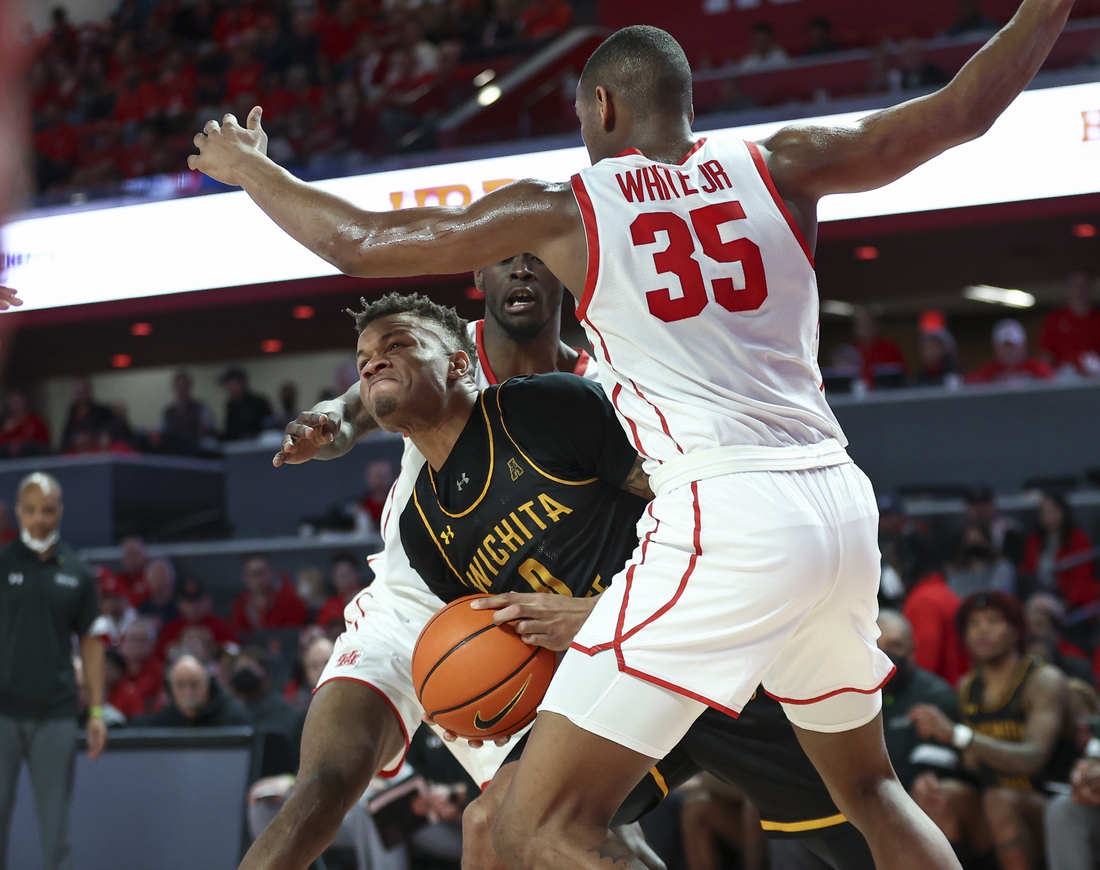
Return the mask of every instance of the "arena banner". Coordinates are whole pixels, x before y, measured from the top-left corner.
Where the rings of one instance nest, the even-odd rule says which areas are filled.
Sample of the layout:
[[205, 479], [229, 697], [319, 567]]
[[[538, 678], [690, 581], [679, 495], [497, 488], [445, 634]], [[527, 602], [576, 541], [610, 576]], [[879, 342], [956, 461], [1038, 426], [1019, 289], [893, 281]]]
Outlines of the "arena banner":
[[[3, 228], [4, 269], [0, 281], [20, 290], [27, 310], [333, 275], [337, 271], [290, 239], [240, 191], [198, 197], [19, 219]], [[819, 205], [822, 222], [1100, 193], [1100, 83], [1024, 92], [985, 137], [952, 150], [891, 185], [873, 192], [828, 197]], [[390, 210], [421, 206], [466, 204], [515, 179], [531, 177], [563, 181], [588, 163], [583, 148], [566, 149], [398, 170], [321, 182], [317, 185], [370, 210]], [[778, 122], [706, 132], [707, 136], [762, 140], [784, 124]], [[804, 123], [850, 124], [861, 116], [852, 114], [810, 119]]]

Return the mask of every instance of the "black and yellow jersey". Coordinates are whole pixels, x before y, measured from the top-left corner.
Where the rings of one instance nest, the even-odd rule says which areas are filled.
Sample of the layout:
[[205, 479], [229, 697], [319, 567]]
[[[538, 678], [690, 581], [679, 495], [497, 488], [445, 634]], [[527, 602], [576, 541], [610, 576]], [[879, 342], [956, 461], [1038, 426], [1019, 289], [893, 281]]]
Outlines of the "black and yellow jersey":
[[[1018, 743], [1024, 739], [1028, 712], [1026, 697], [1028, 682], [1035, 672], [1044, 665], [1042, 660], [1033, 656], [1022, 656], [1003, 697], [992, 703], [985, 702], [985, 683], [980, 671], [973, 671], [965, 676], [959, 686], [959, 712], [961, 722], [979, 733], [994, 739]], [[1074, 741], [1064, 734], [1056, 742], [1047, 765], [1036, 777], [1030, 777], [1020, 774], [1002, 774], [983, 764], [979, 775], [984, 785], [1033, 791], [1047, 791], [1047, 783], [1067, 783], [1078, 752]]]
[[515, 378], [481, 392], [469, 419], [442, 467], [436, 471], [425, 465], [400, 520], [402, 541], [411, 564], [435, 595], [447, 602], [476, 592], [536, 591], [583, 597], [600, 593], [628, 560], [637, 542], [636, 525], [647, 502], [621, 488], [638, 459], [600, 386], [572, 375], [556, 373]]

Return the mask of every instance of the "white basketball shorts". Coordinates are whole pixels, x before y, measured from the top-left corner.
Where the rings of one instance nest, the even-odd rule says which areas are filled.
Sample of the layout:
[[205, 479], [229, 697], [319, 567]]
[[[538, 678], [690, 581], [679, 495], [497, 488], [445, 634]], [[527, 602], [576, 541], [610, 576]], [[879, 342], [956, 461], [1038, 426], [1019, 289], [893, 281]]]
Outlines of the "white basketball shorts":
[[881, 708], [881, 688], [894, 670], [888, 657], [877, 648], [879, 561], [876, 502], [869, 480], [853, 463], [802, 471], [747, 471], [704, 479], [664, 492], [652, 502], [639, 523], [639, 545], [629, 563], [600, 598], [562, 662], [540, 709], [564, 715], [579, 726], [654, 758], [664, 757], [707, 705], [736, 715], [759, 686], [782, 702], [792, 723], [816, 731], [845, 731], [871, 721]]

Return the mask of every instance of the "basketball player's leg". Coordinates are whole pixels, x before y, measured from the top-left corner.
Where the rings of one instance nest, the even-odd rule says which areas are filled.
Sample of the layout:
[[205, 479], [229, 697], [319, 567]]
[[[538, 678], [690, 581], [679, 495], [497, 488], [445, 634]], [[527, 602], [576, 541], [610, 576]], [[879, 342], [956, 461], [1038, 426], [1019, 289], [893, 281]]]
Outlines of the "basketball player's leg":
[[1044, 794], [1003, 787], [992, 787], [984, 790], [981, 796], [984, 813], [988, 823], [997, 857], [1003, 870], [1028, 870], [1039, 865], [1041, 857], [1044, 853], [1042, 837], [1043, 831], [1043, 813], [1047, 800]]
[[406, 745], [405, 733], [391, 703], [373, 687], [353, 680], [333, 680], [322, 685], [313, 698], [306, 720], [302, 740], [300, 769], [295, 785], [276, 817], [252, 845], [240, 866], [240, 870], [303, 870], [332, 843], [346, 814], [361, 796], [370, 782], [393, 758], [402, 754]]

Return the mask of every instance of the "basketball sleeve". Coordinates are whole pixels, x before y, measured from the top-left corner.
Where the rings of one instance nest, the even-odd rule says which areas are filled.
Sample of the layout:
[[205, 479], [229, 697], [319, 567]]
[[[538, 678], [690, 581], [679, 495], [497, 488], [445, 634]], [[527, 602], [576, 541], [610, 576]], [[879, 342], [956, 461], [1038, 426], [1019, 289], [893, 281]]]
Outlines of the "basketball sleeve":
[[512, 378], [499, 388], [498, 398], [505, 425], [519, 447], [546, 470], [568, 479], [576, 480], [595, 477], [615, 487], [622, 487], [639, 456], [628, 440], [600, 384], [570, 374], [554, 373]]

